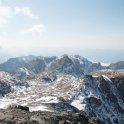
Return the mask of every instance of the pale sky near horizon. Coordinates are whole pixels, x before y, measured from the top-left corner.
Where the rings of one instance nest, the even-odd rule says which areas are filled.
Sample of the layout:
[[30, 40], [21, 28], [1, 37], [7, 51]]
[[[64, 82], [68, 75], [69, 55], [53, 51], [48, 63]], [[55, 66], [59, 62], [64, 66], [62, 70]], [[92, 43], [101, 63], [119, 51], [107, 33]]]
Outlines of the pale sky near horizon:
[[19, 50], [34, 50], [44, 48], [73, 48], [77, 48], [84, 49], [82, 48], [101, 49], [120, 49], [124, 50], [124, 0], [0, 0], [0, 44], [1, 48], [10, 51], [14, 50], [15, 51], [22, 52]]

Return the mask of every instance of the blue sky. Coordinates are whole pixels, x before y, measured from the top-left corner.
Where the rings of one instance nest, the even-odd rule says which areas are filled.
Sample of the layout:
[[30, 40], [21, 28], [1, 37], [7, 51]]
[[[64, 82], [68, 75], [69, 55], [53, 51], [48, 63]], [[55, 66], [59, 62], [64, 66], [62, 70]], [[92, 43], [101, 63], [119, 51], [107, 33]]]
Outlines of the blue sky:
[[22, 52], [32, 51], [36, 51], [47, 48], [53, 49], [54, 48], [76, 48], [83, 49], [87, 48], [92, 49], [116, 49], [120, 50], [120, 49], [124, 50], [124, 0], [0, 0], [0, 43], [1, 49], [17, 53], [21, 51]]

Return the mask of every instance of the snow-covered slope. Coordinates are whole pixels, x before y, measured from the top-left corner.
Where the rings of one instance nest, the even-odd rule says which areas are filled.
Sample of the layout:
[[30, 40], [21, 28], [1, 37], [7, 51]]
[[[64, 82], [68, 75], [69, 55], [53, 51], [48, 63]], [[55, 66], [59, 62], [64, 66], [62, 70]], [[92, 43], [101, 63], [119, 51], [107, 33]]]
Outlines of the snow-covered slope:
[[22, 57], [12, 58], [8, 60], [8, 61], [1, 64], [0, 65], [0, 69], [1, 71], [5, 71], [12, 74], [15, 74], [20, 77], [23, 78], [23, 76], [26, 77], [30, 77], [34, 76], [34, 74], [44, 73], [46, 75], [50, 75], [54, 76], [60, 74], [70, 74], [76, 76], [80, 76], [84, 74], [105, 68], [103, 67], [102, 67], [100, 63], [95, 63], [90, 61], [85, 58], [82, 57], [78, 55], [72, 56], [64, 55], [60, 57], [54, 57], [56, 56], [50, 57], [45, 57], [37, 56], [39, 57], [34, 56], [30, 56]]
[[[36, 57], [32, 56], [15, 58], [11, 59], [4, 63], [0, 65], [0, 70], [6, 71], [12, 74], [4, 72], [0, 72], [0, 95], [1, 93], [0, 102], [0, 108], [8, 107], [6, 106], [14, 103], [22, 105], [26, 105], [30, 107], [31, 111], [39, 110], [48, 111], [78, 111], [78, 108], [82, 112], [84, 112], [90, 116], [95, 116], [101, 119], [106, 121], [106, 124], [123, 124], [124, 122], [124, 70], [111, 70], [109, 66], [105, 67], [101, 66], [101, 64], [92, 62], [82, 57], [77, 55], [73, 56], [64, 55], [60, 57]], [[104, 68], [108, 68], [109, 69], [101, 70]], [[20, 77], [17, 80], [16, 77]], [[25, 80], [27, 82], [22, 82]], [[24, 79], [20, 81], [20, 79]]]
[[23, 82], [17, 79], [13, 76], [6, 72], [0, 72], [0, 96], [3, 96], [8, 94], [9, 93], [14, 92], [14, 90], [18, 87], [28, 87], [28, 84], [25, 82]]
[[[46, 104], [51, 103], [56, 103], [64, 101], [65, 98], [65, 101], [70, 99], [72, 96], [72, 94], [75, 94], [78, 89], [80, 85], [80, 82], [82, 82], [82, 80], [79, 80], [79, 79], [72, 76], [66, 75], [64, 75], [59, 77], [58, 76], [57, 80], [51, 83], [47, 82], [43, 79], [41, 78], [40, 80], [36, 78], [37, 79], [31, 79], [27, 81], [29, 85], [29, 87], [25, 88], [23, 87], [19, 88], [15, 86], [15, 88], [14, 92], [9, 93], [7, 96], [3, 97], [0, 98], [0, 104], [1, 102], [0, 108], [2, 108], [4, 106], [2, 105], [3, 103], [5, 108], [7, 103], [8, 106], [8, 102], [10, 104], [16, 103], [22, 105], [26, 105], [30, 107], [32, 109], [30, 110], [35, 110], [40, 109], [38, 110], [43, 110], [52, 111], [50, 110], [49, 110]], [[70, 82], [71, 80], [71, 84]]]
[[79, 109], [85, 111], [88, 115], [93, 116], [97, 116], [97, 117], [106, 121], [106, 124], [115, 124], [117, 123], [122, 124], [124, 121], [123, 117], [124, 115], [124, 102], [122, 97], [119, 92], [117, 88], [111, 80], [106, 76], [104, 75], [100, 77], [89, 77], [89, 76], [85, 78], [84, 83], [84, 84], [80, 90], [79, 94], [74, 97], [76, 98], [73, 99], [71, 104], [78, 108]]
[[11, 103], [15, 103], [29, 106], [31, 109], [31, 111], [39, 110], [48, 111], [56, 111], [54, 110], [61, 111], [70, 111], [74, 110], [73, 107], [69, 108], [68, 104], [70, 104], [77, 108], [81, 111], [84, 112], [90, 116], [95, 116], [103, 120], [108, 124], [123, 124], [124, 120], [124, 100], [120, 90], [119, 84], [121, 87], [124, 81], [124, 71], [120, 70], [116, 71], [110, 70], [101, 70], [103, 71], [99, 71], [92, 73], [90, 74], [92, 75], [87, 75], [80, 77], [76, 77], [72, 75], [58, 75], [56, 80], [52, 81], [53, 82], [48, 82], [41, 78], [36, 78], [28, 80], [29, 87], [27, 88], [18, 89], [4, 97], [0, 98], [1, 107], [5, 107], [5, 104]]
[[33, 78], [36, 74], [32, 71], [31, 71], [24, 67], [17, 69], [17, 72], [16, 70], [15, 76], [21, 80], [28, 79], [29, 78]]
[[11, 58], [7, 61], [1, 64], [0, 65], [0, 71], [4, 71], [12, 74], [15, 74], [19, 72], [19, 70], [22, 70], [22, 68], [24, 72], [24, 69], [29, 72], [32, 73], [38, 74], [39, 73], [43, 72], [47, 65], [48, 64], [55, 59], [57, 58], [55, 57], [49, 57], [33, 56], [25, 56], [23, 57]]
[[25, 56], [21, 57], [11, 58], [7, 61], [1, 64], [0, 65], [0, 71], [4, 71], [12, 74], [16, 74], [22, 77], [22, 76], [27, 77], [31, 77], [37, 74], [43, 73], [47, 75], [55, 75], [53, 76], [60, 74], [70, 74], [74, 76], [80, 76], [92, 72], [103, 69], [123, 69], [124, 67], [124, 62], [122, 61], [116, 63], [108, 64], [98, 63], [90, 61], [87, 59], [78, 55], [71, 56], [67, 55], [64, 55], [60, 57], [53, 56], [51, 57], [33, 56], [31, 55], [29, 56]]
[[48, 66], [45, 70], [45, 72], [49, 75], [65, 74], [69, 74], [75, 76], [80, 76], [88, 73], [91, 72], [102, 69], [102, 67], [100, 63], [94, 63], [88, 60], [87, 59], [82, 57], [78, 55], [72, 56], [64, 55], [59, 58], [55, 60], [51, 63]]

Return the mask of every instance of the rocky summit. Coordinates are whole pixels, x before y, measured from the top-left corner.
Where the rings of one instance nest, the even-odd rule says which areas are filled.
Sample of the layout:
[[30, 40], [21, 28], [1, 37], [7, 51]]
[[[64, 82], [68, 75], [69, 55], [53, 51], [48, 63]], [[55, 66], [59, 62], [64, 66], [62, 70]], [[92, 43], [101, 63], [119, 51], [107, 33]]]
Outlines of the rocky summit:
[[104, 66], [100, 63], [94, 63], [82, 57], [77, 55], [73, 56], [64, 55], [60, 57], [37, 57], [33, 56], [13, 58], [4, 63], [0, 64], [0, 101], [0, 123], [24, 123], [47, 124], [99, 124], [103, 123], [108, 124], [123, 124], [124, 122], [124, 76], [123, 63], [122, 63], [116, 66], [112, 64]]

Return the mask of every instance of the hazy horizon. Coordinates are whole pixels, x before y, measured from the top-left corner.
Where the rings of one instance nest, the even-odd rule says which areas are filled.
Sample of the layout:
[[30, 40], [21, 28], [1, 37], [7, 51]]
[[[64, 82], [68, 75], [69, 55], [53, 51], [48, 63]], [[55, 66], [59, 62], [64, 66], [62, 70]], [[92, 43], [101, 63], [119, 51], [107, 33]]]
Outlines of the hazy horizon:
[[33, 55], [36, 56], [60, 56], [64, 54], [71, 55], [79, 55], [88, 59], [91, 61], [96, 62], [106, 63], [108, 64], [113, 63], [119, 61], [124, 61], [124, 55], [123, 57], [124, 50], [111, 50], [95, 49], [86, 49], [72, 48], [74, 49], [70, 48], [49, 48], [51, 49], [47, 48], [42, 49], [34, 50], [33, 50], [17, 53], [15, 55], [15, 51], [14, 54], [12, 51], [10, 52], [0, 50], [0, 62], [2, 62], [6, 61], [10, 58], [25, 56]]

